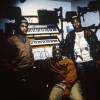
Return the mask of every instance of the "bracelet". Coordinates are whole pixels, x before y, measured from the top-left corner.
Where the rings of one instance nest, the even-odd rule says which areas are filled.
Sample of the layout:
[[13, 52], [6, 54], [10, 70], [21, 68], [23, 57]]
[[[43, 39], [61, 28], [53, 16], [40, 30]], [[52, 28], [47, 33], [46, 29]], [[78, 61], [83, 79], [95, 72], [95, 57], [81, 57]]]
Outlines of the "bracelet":
[[66, 88], [70, 89], [71, 87], [72, 86], [68, 83], [65, 82], [67, 81], [64, 81], [60, 82], [66, 85]]

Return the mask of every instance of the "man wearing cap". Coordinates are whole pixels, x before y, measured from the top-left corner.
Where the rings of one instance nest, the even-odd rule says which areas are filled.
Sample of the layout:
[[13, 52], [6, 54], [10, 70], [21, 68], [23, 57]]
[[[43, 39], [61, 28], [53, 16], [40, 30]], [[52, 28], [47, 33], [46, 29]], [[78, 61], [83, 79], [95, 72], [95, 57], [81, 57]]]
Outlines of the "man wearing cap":
[[54, 76], [55, 74], [54, 78], [56, 75], [55, 82], [56, 80], [55, 84], [52, 89], [49, 96], [49, 100], [63, 100], [64, 98], [68, 98], [70, 94], [71, 90], [71, 89], [77, 78], [77, 75], [75, 65], [74, 63], [70, 58], [64, 57], [61, 55], [62, 49], [58, 46], [60, 45], [57, 45], [53, 47], [53, 52], [52, 50], [53, 58], [47, 59], [48, 65], [51, 71], [55, 73]]

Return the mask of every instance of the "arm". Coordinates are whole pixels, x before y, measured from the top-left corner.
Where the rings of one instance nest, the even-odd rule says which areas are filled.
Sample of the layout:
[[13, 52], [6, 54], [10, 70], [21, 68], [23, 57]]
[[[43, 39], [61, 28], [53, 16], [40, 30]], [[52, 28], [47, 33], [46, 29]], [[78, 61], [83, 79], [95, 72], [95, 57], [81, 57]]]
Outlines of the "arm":
[[67, 69], [67, 73], [66, 73], [64, 82], [66, 83], [69, 88], [72, 87], [72, 86], [76, 80], [77, 79], [77, 75], [76, 68], [74, 62], [70, 59], [66, 58], [65, 60]]
[[77, 74], [75, 65], [73, 61], [71, 59], [65, 58], [63, 61], [63, 62], [66, 66], [67, 67], [67, 71], [64, 79], [62, 82], [64, 84], [65, 84], [64, 92], [64, 96], [69, 96], [70, 94], [71, 89], [77, 78]]
[[86, 38], [90, 46], [90, 48], [91, 56], [96, 60], [100, 59], [100, 49], [99, 42], [96, 35], [93, 31], [87, 31], [89, 35], [89, 33], [91, 33], [88, 38], [87, 36]]

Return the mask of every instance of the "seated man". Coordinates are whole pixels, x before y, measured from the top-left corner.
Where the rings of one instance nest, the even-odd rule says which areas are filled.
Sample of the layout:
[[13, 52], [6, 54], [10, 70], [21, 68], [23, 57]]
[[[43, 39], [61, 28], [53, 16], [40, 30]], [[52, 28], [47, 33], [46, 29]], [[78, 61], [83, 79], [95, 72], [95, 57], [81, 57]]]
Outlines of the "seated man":
[[[70, 58], [64, 57], [61, 55], [61, 51], [62, 51], [59, 47], [59, 45], [53, 47], [53, 53], [52, 51], [53, 57], [53, 58], [48, 59], [48, 63], [50, 67], [51, 70], [56, 73], [59, 79], [58, 83], [57, 81], [56, 83], [53, 87], [49, 96], [49, 100], [63, 100], [63, 98], [67, 98], [68, 97], [72, 98], [72, 100], [83, 100], [81, 99], [77, 99], [80, 96], [77, 91], [78, 87], [76, 90], [77, 84], [73, 87], [72, 92], [71, 91], [71, 89], [77, 78], [76, 68], [75, 67], [74, 63]], [[79, 96], [77, 97], [76, 98], [73, 94], [73, 92], [77, 92], [76, 96]], [[71, 93], [72, 94], [70, 97], [70, 91]]]

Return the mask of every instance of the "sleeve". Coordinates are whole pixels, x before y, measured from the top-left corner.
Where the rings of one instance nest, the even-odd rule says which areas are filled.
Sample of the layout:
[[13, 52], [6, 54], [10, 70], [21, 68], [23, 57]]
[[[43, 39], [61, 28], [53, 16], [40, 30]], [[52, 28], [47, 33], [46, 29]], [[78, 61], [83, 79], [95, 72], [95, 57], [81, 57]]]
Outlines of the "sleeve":
[[98, 39], [95, 33], [92, 32], [92, 34], [90, 38], [90, 42], [91, 50], [90, 49], [91, 53], [91, 54], [95, 60], [96, 60], [100, 59], [100, 47]]
[[0, 64], [1, 66], [5, 66], [6, 68], [14, 66], [13, 64], [12, 66], [12, 63], [16, 57], [17, 55], [18, 57], [18, 54], [19, 50], [17, 49], [15, 45], [13, 45], [13, 41], [11, 39], [12, 36], [3, 36], [5, 37], [1, 40], [0, 45], [1, 43], [0, 54]]

